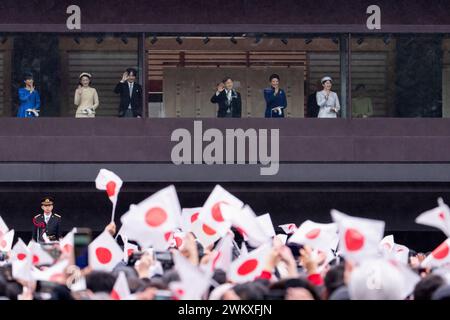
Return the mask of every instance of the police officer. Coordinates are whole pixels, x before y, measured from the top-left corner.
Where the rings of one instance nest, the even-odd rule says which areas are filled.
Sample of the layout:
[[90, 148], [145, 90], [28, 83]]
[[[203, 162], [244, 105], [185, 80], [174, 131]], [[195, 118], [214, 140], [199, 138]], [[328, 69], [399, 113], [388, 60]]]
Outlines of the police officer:
[[60, 230], [61, 216], [57, 214], [53, 213], [54, 199], [49, 196], [41, 199], [41, 206], [43, 213], [36, 215], [33, 219], [33, 232], [32, 237], [35, 241], [40, 242], [47, 242], [58, 241], [61, 235]]

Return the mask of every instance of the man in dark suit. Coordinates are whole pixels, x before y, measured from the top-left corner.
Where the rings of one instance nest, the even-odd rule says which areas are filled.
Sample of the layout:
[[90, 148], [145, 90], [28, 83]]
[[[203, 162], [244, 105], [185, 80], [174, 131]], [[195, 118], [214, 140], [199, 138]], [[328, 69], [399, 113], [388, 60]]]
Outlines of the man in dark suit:
[[60, 230], [61, 216], [57, 214], [53, 213], [53, 209], [54, 199], [51, 197], [44, 197], [41, 202], [41, 206], [43, 213], [36, 215], [33, 219], [33, 227], [32, 238], [37, 242], [41, 242], [58, 241], [61, 236]]
[[222, 82], [217, 85], [217, 90], [215, 94], [211, 97], [211, 102], [219, 105], [218, 112], [218, 117], [221, 118], [233, 117], [234, 118], [241, 118], [241, 113], [242, 105], [240, 93], [235, 90], [233, 81], [230, 77], [226, 77]]
[[134, 117], [141, 118], [143, 109], [142, 102], [142, 86], [136, 82], [137, 72], [135, 69], [129, 68], [123, 75], [122, 79], [116, 86], [114, 92], [121, 95], [120, 96], [119, 117]]

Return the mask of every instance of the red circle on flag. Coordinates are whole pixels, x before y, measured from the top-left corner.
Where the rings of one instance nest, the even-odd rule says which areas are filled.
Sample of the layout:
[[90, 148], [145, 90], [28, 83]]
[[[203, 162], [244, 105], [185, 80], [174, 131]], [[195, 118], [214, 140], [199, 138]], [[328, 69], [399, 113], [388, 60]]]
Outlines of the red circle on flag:
[[446, 213], [442, 212], [439, 214], [439, 218], [444, 221], [445, 221], [445, 214]]
[[345, 235], [345, 241], [346, 247], [348, 251], [357, 251], [361, 249], [364, 245], [365, 241], [364, 237], [358, 230], [350, 228], [346, 230]]
[[134, 250], [132, 249], [128, 249], [127, 252], [127, 256], [131, 256], [133, 254]]
[[444, 242], [433, 251], [432, 254], [433, 257], [438, 260], [441, 260], [447, 257], [449, 253], [450, 250], [448, 245], [447, 242]]
[[175, 237], [174, 240], [175, 238], [175, 243], [177, 248], [179, 248], [182, 244], [182, 239], [179, 237]]
[[17, 259], [20, 260], [24, 260], [26, 258], [26, 254], [22, 253], [20, 253], [17, 255]]
[[255, 270], [257, 268], [258, 264], [258, 260], [256, 259], [250, 259], [241, 264], [237, 271], [237, 272], [240, 276], [244, 276], [249, 274]]
[[111, 293], [111, 298], [114, 300], [120, 300], [120, 297], [116, 290], [113, 289]]
[[33, 255], [32, 260], [33, 265], [35, 265], [39, 263], [39, 257], [37, 255]]
[[106, 186], [106, 190], [108, 197], [111, 197], [115, 195], [116, 191], [116, 183], [113, 181], [109, 181], [111, 182], [108, 182]]
[[198, 220], [199, 214], [199, 212], [197, 212], [192, 215], [190, 221], [191, 219], [191, 223], [193, 223]]
[[0, 246], [3, 248], [5, 248], [7, 245], [7, 241], [5, 240], [3, 240], [0, 242]]
[[98, 260], [101, 264], [108, 264], [112, 259], [112, 254], [110, 250], [106, 248], [102, 247], [98, 247], [95, 252]]
[[147, 224], [151, 227], [158, 227], [160, 226], [167, 220], [168, 216], [165, 210], [159, 207], [155, 207], [148, 210], [145, 216], [145, 220]]
[[205, 224], [203, 224], [202, 227], [203, 232], [208, 235], [211, 236], [216, 234], [216, 231], [207, 225]]
[[212, 209], [211, 210], [212, 216], [215, 221], [220, 222], [224, 222], [224, 220], [223, 216], [221, 212], [220, 205], [222, 204], [226, 204], [228, 203], [222, 201], [213, 205]]
[[170, 239], [172, 235], [172, 232], [166, 232], [164, 235], [165, 240], [168, 242]]
[[318, 228], [310, 230], [306, 235], [306, 238], [311, 240], [315, 239], [320, 235], [321, 231], [319, 228]]

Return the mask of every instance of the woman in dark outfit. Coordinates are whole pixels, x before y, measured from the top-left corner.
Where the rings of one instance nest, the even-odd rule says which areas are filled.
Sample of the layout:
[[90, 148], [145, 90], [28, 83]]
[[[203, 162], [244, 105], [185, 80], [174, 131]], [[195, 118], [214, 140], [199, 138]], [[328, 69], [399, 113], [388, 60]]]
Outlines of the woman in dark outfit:
[[265, 117], [268, 118], [282, 118], [285, 116], [284, 111], [287, 107], [287, 103], [286, 94], [283, 90], [279, 88], [280, 77], [276, 74], [272, 74], [269, 79], [271, 86], [268, 88], [264, 89], [264, 97], [266, 102], [266, 106]]

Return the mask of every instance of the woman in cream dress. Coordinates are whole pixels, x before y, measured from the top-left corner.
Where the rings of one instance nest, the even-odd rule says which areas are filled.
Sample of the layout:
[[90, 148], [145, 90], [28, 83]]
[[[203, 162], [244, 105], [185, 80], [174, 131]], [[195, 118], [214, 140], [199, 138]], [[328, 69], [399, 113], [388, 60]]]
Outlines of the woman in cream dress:
[[331, 77], [327, 76], [322, 78], [321, 82], [324, 89], [316, 94], [317, 104], [320, 108], [319, 111], [318, 118], [337, 118], [339, 112], [341, 108], [338, 96], [335, 92], [331, 91], [333, 81]]
[[78, 118], [95, 118], [95, 112], [99, 105], [99, 100], [97, 92], [95, 88], [90, 87], [91, 80], [92, 76], [87, 73], [82, 73], [79, 78], [80, 80], [79, 85], [75, 93], [74, 102], [75, 105], [78, 106], [75, 117]]

